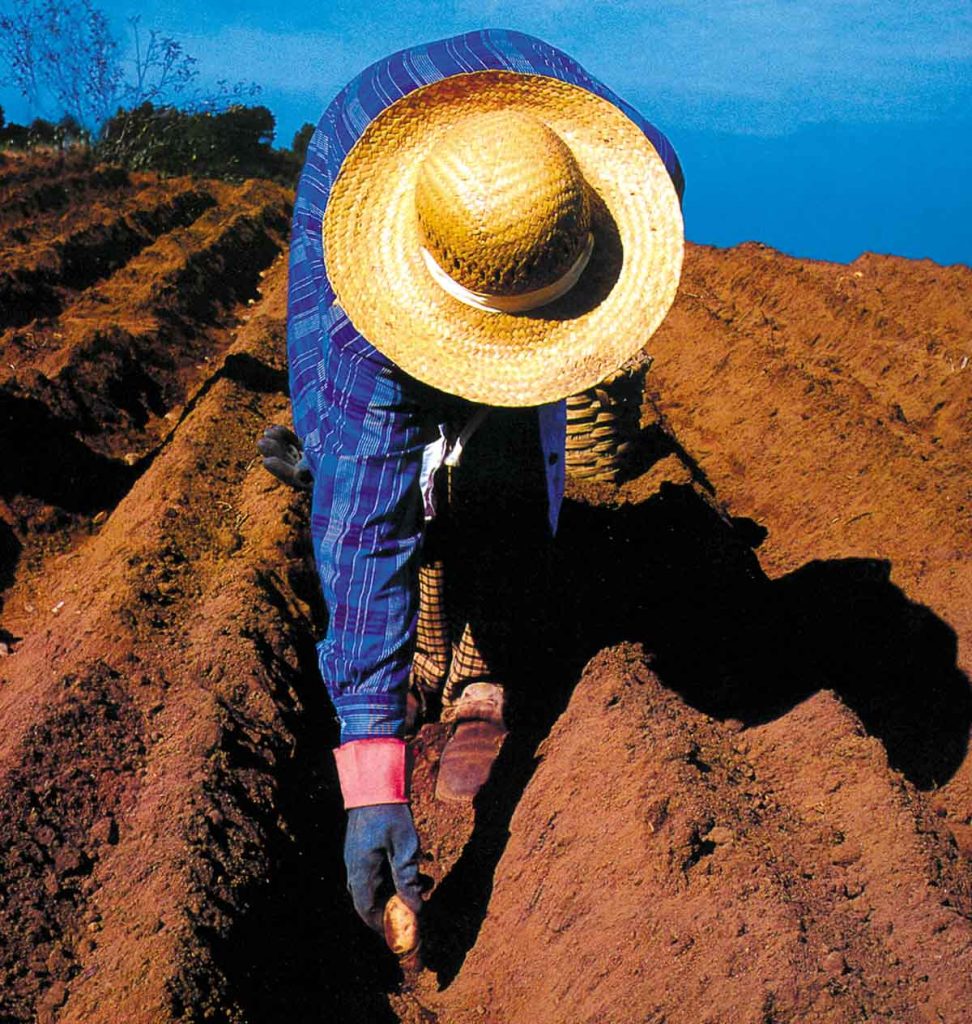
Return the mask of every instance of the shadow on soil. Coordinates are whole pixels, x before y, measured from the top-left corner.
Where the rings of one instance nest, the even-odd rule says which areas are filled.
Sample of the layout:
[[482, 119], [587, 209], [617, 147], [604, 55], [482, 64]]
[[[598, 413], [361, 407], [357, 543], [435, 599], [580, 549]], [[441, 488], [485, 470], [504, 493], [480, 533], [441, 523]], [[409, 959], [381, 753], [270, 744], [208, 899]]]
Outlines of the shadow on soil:
[[[587, 660], [602, 648], [624, 640], [641, 642], [655, 655], [654, 668], [666, 683], [702, 712], [748, 725], [772, 719], [821, 688], [833, 688], [885, 745], [891, 764], [922, 789], [950, 778], [964, 757], [972, 711], [968, 680], [956, 667], [956, 634], [931, 611], [910, 601], [891, 583], [889, 563], [862, 559], [814, 562], [775, 582], [764, 576], [753, 550], [766, 534], [757, 523], [722, 518], [691, 486], [666, 485], [645, 503], [612, 509], [569, 503], [564, 507], [558, 544], [548, 622], [528, 621], [516, 639], [520, 670], [511, 684], [511, 734], [490, 781], [477, 797], [475, 830], [458, 862], [430, 898], [426, 914], [426, 960], [444, 988], [455, 978], [486, 916], [496, 866], [507, 843], [510, 818], [536, 766], [534, 750], [564, 708]], [[286, 825], [274, 841], [272, 873], [221, 956], [234, 993], [253, 1023], [285, 1020], [303, 1024], [327, 1015], [346, 1020], [395, 1021], [385, 996], [398, 982], [397, 970], [380, 944], [355, 918], [345, 891], [341, 852], [343, 817], [327, 751], [337, 741], [307, 620], [294, 616], [290, 602], [281, 595], [275, 603], [296, 645], [299, 664], [277, 666], [298, 700], [286, 713], [296, 744], [295, 756], [280, 771], [280, 815]], [[290, 576], [289, 587], [306, 601], [316, 601], [316, 578], [307, 562], [305, 573]], [[320, 611], [313, 632], [322, 633]]]
[[[752, 725], [772, 719], [820, 689], [832, 689], [858, 714], [868, 731], [883, 741], [891, 764], [921, 790], [947, 782], [965, 757], [972, 707], [969, 681], [956, 665], [957, 643], [954, 631], [927, 608], [908, 600], [891, 581], [888, 561], [853, 559], [811, 563], [775, 582], [764, 575], [753, 550], [767, 534], [752, 520], [725, 520], [689, 486], [667, 485], [648, 502], [615, 509], [567, 503], [562, 515], [558, 547], [561, 556], [556, 593], [568, 596], [556, 655], [550, 650], [525, 655], [533, 673], [513, 707], [513, 729], [490, 781], [477, 798], [475, 831], [461, 858], [431, 898], [426, 916], [432, 947], [427, 958], [444, 988], [454, 979], [477, 936], [488, 907], [495, 869], [506, 843], [510, 818], [535, 768], [533, 751], [561, 712], [587, 660], [603, 648], [625, 640], [640, 642], [655, 655], [653, 667], [663, 681], [703, 713]], [[563, 650], [564, 637], [575, 639], [569, 650]]]
[[[286, 585], [264, 576], [260, 585], [284, 625], [296, 658], [285, 657], [257, 637], [262, 662], [276, 682], [274, 697], [293, 742], [292, 754], [278, 765], [276, 819], [267, 830], [269, 865], [265, 882], [252, 894], [246, 914], [213, 954], [227, 978], [230, 993], [250, 1024], [311, 1024], [326, 1019], [394, 1024], [397, 1019], [391, 1011], [385, 994], [396, 986], [401, 978], [383, 943], [359, 923], [344, 886], [345, 872], [342, 856], [344, 816], [330, 752], [338, 740], [337, 727], [318, 672], [314, 636], [323, 634], [326, 620], [310, 558], [305, 522], [301, 531], [307, 548], [290, 561]], [[311, 607], [313, 623], [300, 614], [284, 590]]]
[[10, 395], [0, 390], [0, 446], [5, 454], [4, 472], [0, 481], [0, 497], [9, 499], [23, 494], [69, 511], [88, 515], [116, 504], [134, 482], [136, 471], [119, 460], [108, 458], [93, 451], [73, 434], [78, 425], [73, 421], [56, 417], [37, 399]]
[[598, 650], [623, 639], [640, 641], [656, 655], [655, 669], [666, 683], [701, 712], [751, 725], [776, 717], [820, 688], [832, 689], [859, 715], [868, 731], [884, 742], [891, 765], [922, 790], [946, 783], [965, 757], [972, 707], [969, 679], [957, 668], [957, 639], [953, 630], [929, 609], [908, 599], [891, 581], [891, 563], [876, 559], [814, 561], [775, 581], [765, 577], [750, 544], [759, 541], [762, 530], [749, 520], [725, 521], [689, 487], [666, 485], [647, 503], [614, 510], [571, 505], [564, 512], [563, 542], [566, 549], [583, 549], [588, 557], [566, 565], [566, 590], [574, 596], [577, 667]]

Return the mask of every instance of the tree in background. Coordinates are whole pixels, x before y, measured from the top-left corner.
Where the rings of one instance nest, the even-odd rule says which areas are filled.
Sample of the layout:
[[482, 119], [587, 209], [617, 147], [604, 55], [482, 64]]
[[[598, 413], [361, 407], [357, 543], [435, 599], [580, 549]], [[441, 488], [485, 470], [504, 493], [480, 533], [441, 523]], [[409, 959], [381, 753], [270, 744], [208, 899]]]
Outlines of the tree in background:
[[266, 107], [235, 105], [224, 111], [185, 111], [170, 106], [158, 107], [146, 102], [131, 110], [121, 110], [108, 121], [94, 149], [99, 159], [134, 169], [152, 169], [168, 175], [192, 174], [198, 176], [238, 179], [265, 177], [289, 184], [295, 180], [302, 164], [290, 150], [273, 150], [272, 145], [275, 129], [274, 117]]
[[0, 0], [0, 69], [6, 61], [7, 71], [0, 81], [15, 86], [35, 109], [55, 110], [59, 121], [38, 117], [28, 126], [0, 125], [0, 146], [63, 148], [77, 142], [89, 143], [96, 158], [135, 169], [151, 169], [163, 173], [237, 178], [269, 177], [288, 184], [297, 178], [314, 127], [306, 123], [294, 137], [294, 150], [272, 150], [276, 122], [268, 108], [245, 103], [260, 92], [259, 86], [219, 81], [214, 91], [204, 95], [193, 86], [198, 75], [197, 62], [178, 41], [153, 29], [144, 34], [138, 15], [127, 20], [131, 43], [125, 61], [104, 13], [90, 0]]
[[38, 72], [40, 63], [38, 37], [41, 30], [39, 25], [35, 25], [28, 11], [28, 4], [15, 0], [12, 8], [0, 10], [0, 51], [7, 65], [7, 71], [0, 80], [0, 84], [13, 85], [26, 98], [32, 109], [36, 109], [39, 103], [40, 84], [38, 80]]
[[56, 124], [44, 118], [36, 118], [27, 126], [11, 123], [6, 123], [0, 117], [0, 147], [7, 147], [15, 149], [31, 149], [37, 147], [57, 148], [62, 151], [74, 145], [88, 142], [87, 133], [71, 115], [65, 115]]
[[140, 15], [128, 19], [134, 47], [133, 75], [125, 84], [122, 100], [124, 106], [131, 108], [146, 102], [153, 102], [183, 93], [198, 75], [196, 59], [185, 52], [180, 42], [151, 28], [147, 41], [143, 39], [140, 29]]
[[110, 31], [106, 16], [88, 0], [13, 0], [0, 15], [0, 53], [5, 57], [8, 70], [2, 81], [17, 88], [34, 110], [54, 107], [58, 113], [69, 114], [90, 131], [96, 130], [108, 115], [120, 85], [122, 74], [117, 55], [117, 44]]
[[15, 87], [35, 110], [71, 116], [95, 139], [110, 116], [120, 108], [134, 108], [143, 104], [178, 103], [203, 109], [221, 109], [259, 91], [257, 86], [218, 84], [215, 93], [205, 96], [190, 91], [198, 75], [197, 60], [188, 54], [178, 40], [152, 29], [145, 37], [138, 16], [128, 19], [132, 58], [124, 63], [118, 41], [113, 35], [106, 15], [89, 0], [5, 0], [0, 6], [0, 67], [7, 66], [0, 83]]
[[306, 121], [299, 130], [295, 133], [291, 147], [291, 151], [297, 163], [299, 169], [305, 161], [310, 141], [315, 129], [314, 125]]

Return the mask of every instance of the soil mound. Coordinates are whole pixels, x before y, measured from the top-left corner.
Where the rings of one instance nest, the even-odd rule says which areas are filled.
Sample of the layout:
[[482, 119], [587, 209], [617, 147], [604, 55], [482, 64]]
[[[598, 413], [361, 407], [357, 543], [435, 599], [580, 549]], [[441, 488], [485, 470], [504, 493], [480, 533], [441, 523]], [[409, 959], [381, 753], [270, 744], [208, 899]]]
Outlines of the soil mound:
[[479, 940], [444, 998], [444, 1018], [453, 1021], [612, 1021], [727, 1022], [961, 1019], [972, 995], [972, 890], [966, 864], [922, 797], [889, 768], [883, 747], [832, 692], [821, 691], [770, 723], [743, 731], [697, 712], [660, 683], [639, 648], [612, 647], [591, 661], [566, 711], [539, 749], [540, 763], [516, 810]]
[[653, 345], [635, 452], [617, 485], [572, 481], [557, 548], [553, 643], [528, 652], [532, 675], [495, 775], [472, 808], [432, 800], [443, 727], [427, 724], [415, 740], [414, 810], [428, 858], [427, 971], [405, 990], [386, 952], [354, 919], [341, 868], [342, 816], [329, 752], [337, 733], [317, 674], [314, 642], [327, 625], [308, 548], [306, 499], [273, 482], [255, 459], [254, 438], [289, 415], [284, 333], [289, 195], [267, 182], [232, 184], [130, 174], [71, 158], [12, 161], [0, 167], [0, 927], [0, 1020], [19, 1022], [346, 1021], [817, 1021], [968, 1019], [972, 774], [968, 752], [972, 650], [968, 434], [972, 419], [972, 270], [865, 254], [849, 266], [795, 260], [755, 244], [724, 251], [690, 246], [679, 299]]

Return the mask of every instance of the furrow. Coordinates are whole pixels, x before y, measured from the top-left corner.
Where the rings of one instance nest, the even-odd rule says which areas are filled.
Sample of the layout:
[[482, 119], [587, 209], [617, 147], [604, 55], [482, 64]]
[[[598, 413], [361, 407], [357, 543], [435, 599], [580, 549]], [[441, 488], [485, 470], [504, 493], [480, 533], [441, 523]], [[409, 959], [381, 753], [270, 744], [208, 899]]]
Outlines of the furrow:
[[0, 182], [0, 226], [15, 225], [30, 217], [67, 209], [90, 196], [115, 195], [121, 190], [129, 190], [135, 183], [131, 174], [122, 168], [103, 166], [82, 170], [81, 161], [68, 160], [61, 171], [55, 163], [50, 174], [40, 173], [34, 168], [20, 172], [12, 182]]
[[[0, 384], [0, 434], [9, 459], [0, 494], [8, 503], [3, 518], [13, 543], [5, 544], [0, 576], [11, 579], [11, 562], [19, 559], [32, 574], [46, 556], [71, 544], [78, 529], [90, 530], [91, 516], [103, 515], [115, 505], [178, 424], [186, 406], [215, 374], [221, 355], [232, 342], [231, 324], [241, 304], [257, 298], [263, 273], [282, 248], [287, 206], [284, 191], [256, 182], [250, 187], [217, 186], [226, 209], [209, 211], [191, 225], [165, 235], [127, 265], [123, 282], [115, 275], [97, 289], [91, 288], [45, 332], [32, 331], [31, 365], [10, 368]], [[115, 317], [106, 310], [110, 304], [119, 312]], [[40, 346], [49, 337], [51, 349]], [[37, 528], [46, 520], [51, 529]]]
[[141, 191], [136, 199], [111, 210], [102, 209], [82, 218], [82, 222], [60, 231], [57, 240], [41, 240], [36, 244], [19, 248], [13, 255], [14, 265], [0, 272], [0, 328], [22, 326], [36, 319], [53, 317], [60, 313], [65, 300], [114, 272], [163, 234], [189, 224], [217, 201], [209, 191], [198, 187], [186, 185], [177, 190], [163, 188]]
[[[112, 1020], [239, 1019], [245, 1006], [270, 996], [253, 978], [253, 907], [272, 910], [262, 896], [284, 867], [296, 868], [290, 835], [307, 809], [307, 785], [314, 791], [310, 810], [334, 812], [335, 791], [317, 756], [331, 727], [323, 711], [323, 692], [313, 674], [307, 585], [295, 591], [287, 579], [306, 573], [304, 551], [289, 548], [290, 523], [301, 513], [301, 498], [275, 484], [252, 457], [254, 440], [268, 421], [286, 419], [285, 374], [281, 364], [285, 266], [281, 261], [269, 279], [265, 309], [239, 336], [213, 383], [168, 444], [95, 536], [53, 564], [31, 593], [33, 617], [23, 611], [23, 591], [14, 595], [17, 643], [2, 664], [5, 685], [0, 689], [0, 809], [10, 803], [5, 834], [18, 851], [39, 826], [55, 860], [38, 853], [38, 870], [6, 866], [20, 882], [6, 908], [37, 953], [22, 964], [15, 949], [4, 965], [16, 982], [4, 1019]], [[38, 670], [53, 658], [100, 712], [96, 681], [109, 679], [113, 707], [103, 712], [113, 728], [138, 745], [136, 757], [95, 729], [90, 739], [101, 761], [75, 766], [119, 790], [119, 799], [96, 802], [110, 821], [93, 829], [104, 840], [78, 839], [90, 827], [88, 803], [71, 812], [56, 795], [44, 803], [45, 772], [33, 771], [34, 727], [45, 739], [52, 764], [68, 765], [73, 732], [57, 725], [72, 715], [72, 688]], [[287, 895], [290, 914], [306, 915], [308, 930], [321, 924], [321, 909], [338, 898], [336, 838], [323, 830], [314, 841], [319, 854], [336, 862], [324, 889], [316, 872], [315, 909], [306, 906], [306, 889]], [[319, 977], [317, 996], [357, 1003], [340, 973]], [[319, 931], [314, 955], [343, 940], [349, 914]], [[74, 883], [74, 858], [56, 857], [67, 842], [76, 844], [83, 882]], [[36, 935], [22, 928], [22, 917], [33, 905], [42, 909]], [[28, 809], [39, 801], [44, 815], [35, 823]]]

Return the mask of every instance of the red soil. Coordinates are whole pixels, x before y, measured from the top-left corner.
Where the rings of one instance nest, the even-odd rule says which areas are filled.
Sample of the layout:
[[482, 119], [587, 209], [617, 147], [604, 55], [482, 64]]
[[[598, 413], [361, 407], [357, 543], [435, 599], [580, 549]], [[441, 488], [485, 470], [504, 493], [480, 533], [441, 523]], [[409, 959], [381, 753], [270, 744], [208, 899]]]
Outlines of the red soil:
[[972, 1000], [972, 851], [970, 517], [972, 270], [867, 254], [849, 266], [799, 261], [753, 244], [726, 251], [690, 247], [678, 302], [653, 343], [636, 465], [618, 486], [574, 483], [564, 511], [551, 609], [555, 643], [523, 654], [536, 685], [523, 690], [497, 772], [472, 809], [434, 803], [432, 793], [443, 728], [427, 724], [416, 740], [415, 807], [432, 881], [426, 917], [429, 970], [402, 991], [389, 957], [353, 917], [340, 868], [341, 817], [329, 755], [336, 734], [316, 671], [313, 643], [326, 624], [307, 547], [306, 500], [273, 483], [254, 458], [253, 438], [288, 415], [284, 342], [288, 197], [276, 185], [165, 181], [78, 165], [16, 161], [0, 167], [0, 284], [17, 302], [0, 303], [0, 432], [5, 461], [0, 490], [0, 935], [0, 1019], [13, 1022], [307, 1021], [596, 1022], [967, 1021]]
[[961, 1020], [969, 1001], [969, 915], [972, 899], [966, 867], [923, 800], [888, 768], [884, 751], [832, 691], [820, 691], [783, 717], [740, 733], [692, 709], [662, 685], [637, 648], [624, 645], [597, 656], [541, 750], [542, 761], [517, 808], [482, 931], [455, 984], [445, 993], [445, 1020], [747, 1022], [756, 1021]]

